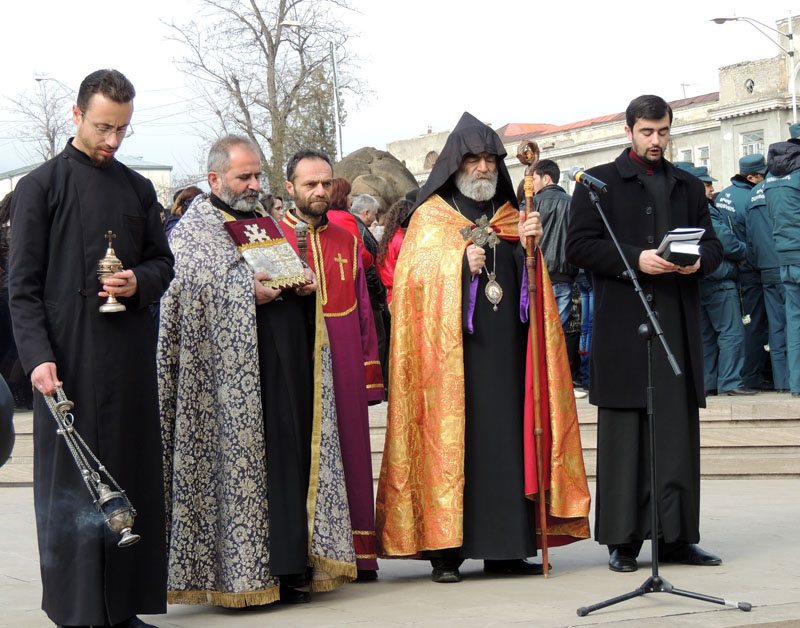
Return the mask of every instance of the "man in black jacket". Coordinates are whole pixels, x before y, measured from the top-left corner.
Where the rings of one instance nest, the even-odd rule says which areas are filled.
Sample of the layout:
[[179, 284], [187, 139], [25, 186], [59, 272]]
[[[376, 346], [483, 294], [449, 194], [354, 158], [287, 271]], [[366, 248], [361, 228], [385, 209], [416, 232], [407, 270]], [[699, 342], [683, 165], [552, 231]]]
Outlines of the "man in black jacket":
[[[655, 427], [659, 524], [658, 539], [662, 561], [698, 565], [718, 565], [721, 559], [695, 546], [699, 539], [700, 471], [698, 407], [705, 406], [698, 278], [715, 270], [722, 258], [722, 248], [712, 226], [703, 184], [694, 176], [675, 168], [664, 156], [672, 121], [672, 109], [658, 96], [642, 96], [632, 100], [626, 112], [626, 134], [632, 144], [611, 163], [592, 168], [589, 173], [605, 182], [609, 191], [601, 196], [601, 204], [631, 266], [639, 275], [643, 291], [656, 312], [683, 375], [675, 377], [660, 342], [653, 341]], [[598, 542], [608, 545], [611, 571], [636, 571], [636, 558], [644, 539], [651, 535], [649, 483], [649, 434], [646, 409], [648, 363], [646, 345], [637, 335], [639, 325], [645, 321], [645, 313], [613, 243], [585, 189], [579, 185], [573, 198], [567, 242], [567, 260], [593, 273], [595, 294], [594, 325], [591, 355], [590, 402], [598, 406], [598, 450], [595, 536]], [[706, 229], [700, 241], [701, 257], [691, 266], [678, 266], [657, 255], [656, 247], [667, 232], [678, 227], [697, 227]]]
[[565, 327], [570, 314], [573, 283], [578, 270], [566, 261], [566, 244], [569, 210], [571, 198], [557, 183], [560, 178], [560, 170], [556, 162], [544, 158], [535, 166], [533, 177], [535, 210], [540, 213], [543, 231], [543, 235], [540, 247], [549, 273], [562, 325]]

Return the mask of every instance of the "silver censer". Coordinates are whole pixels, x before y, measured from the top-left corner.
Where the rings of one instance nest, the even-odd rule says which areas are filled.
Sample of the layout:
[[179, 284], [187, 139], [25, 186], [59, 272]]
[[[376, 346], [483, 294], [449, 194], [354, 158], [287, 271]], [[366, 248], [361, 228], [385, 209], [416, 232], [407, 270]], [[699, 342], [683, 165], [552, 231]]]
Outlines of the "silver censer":
[[[69, 412], [75, 404], [66, 398], [62, 388], [56, 388], [55, 395], [44, 395], [47, 404], [58, 426], [57, 433], [63, 437], [93, 500], [94, 507], [104, 516], [105, 523], [110, 530], [120, 535], [117, 547], [126, 547], [134, 544], [140, 540], [140, 536], [131, 531], [137, 513], [124, 491], [94, 454], [74, 427], [74, 416]], [[106, 478], [108, 483], [102, 481], [101, 472]]]

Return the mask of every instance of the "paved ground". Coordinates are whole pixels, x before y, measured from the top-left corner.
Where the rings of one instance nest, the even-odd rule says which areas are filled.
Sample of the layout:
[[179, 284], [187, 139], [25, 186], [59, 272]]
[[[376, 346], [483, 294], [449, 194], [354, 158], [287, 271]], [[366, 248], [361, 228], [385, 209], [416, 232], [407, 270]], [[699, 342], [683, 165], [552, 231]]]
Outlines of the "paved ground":
[[[428, 565], [417, 561], [381, 561], [380, 581], [367, 584], [351, 584], [335, 592], [315, 595], [310, 604], [292, 607], [274, 605], [260, 611], [234, 611], [198, 606], [170, 606], [166, 615], [147, 618], [161, 628], [376, 626], [426, 626], [470, 628], [488, 626], [535, 626], [539, 628], [582, 626], [730, 628], [740, 626], [800, 627], [800, 480], [773, 479], [769, 480], [709, 480], [703, 482], [702, 546], [725, 558], [721, 567], [662, 566], [660, 574], [678, 588], [751, 603], [754, 609], [748, 613], [722, 606], [661, 593], [644, 596], [579, 618], [575, 609], [636, 589], [650, 573], [649, 545], [645, 545], [641, 570], [632, 574], [616, 574], [607, 570], [605, 550], [590, 540], [551, 550], [551, 578], [501, 578], [484, 576], [478, 561], [469, 561], [462, 570], [464, 582], [452, 586], [431, 583]], [[0, 628], [43, 628], [52, 625], [39, 608], [41, 595], [33, 519], [32, 488], [0, 488]]]

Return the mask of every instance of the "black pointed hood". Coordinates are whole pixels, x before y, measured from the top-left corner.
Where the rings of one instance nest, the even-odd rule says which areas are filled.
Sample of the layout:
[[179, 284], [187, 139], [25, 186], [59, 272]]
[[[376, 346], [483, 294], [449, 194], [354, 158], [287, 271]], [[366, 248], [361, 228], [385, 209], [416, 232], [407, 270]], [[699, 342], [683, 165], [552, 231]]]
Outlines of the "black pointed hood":
[[411, 213], [431, 196], [446, 187], [452, 185], [451, 178], [458, 170], [465, 155], [486, 152], [497, 156], [498, 183], [495, 197], [501, 204], [507, 201], [518, 207], [514, 190], [504, 159], [507, 155], [499, 136], [492, 128], [481, 122], [468, 112], [464, 112], [460, 120], [449, 136], [434, 166], [428, 179], [420, 191]]

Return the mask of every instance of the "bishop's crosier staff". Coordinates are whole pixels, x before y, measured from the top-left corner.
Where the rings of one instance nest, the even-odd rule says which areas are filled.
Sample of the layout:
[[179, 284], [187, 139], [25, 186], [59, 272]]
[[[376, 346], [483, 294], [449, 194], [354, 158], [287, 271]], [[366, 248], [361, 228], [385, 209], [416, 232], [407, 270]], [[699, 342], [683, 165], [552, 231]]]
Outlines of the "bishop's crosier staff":
[[[538, 325], [536, 309], [536, 258], [539, 250], [533, 237], [526, 239], [526, 262], [528, 289], [529, 327], [531, 350], [531, 370], [533, 387], [534, 428], [538, 490], [538, 507], [541, 530], [543, 570], [545, 578], [549, 575], [548, 547], [543, 454], [543, 434], [540, 401], [541, 395], [538, 362], [539, 348]], [[533, 202], [533, 178], [534, 170], [539, 160], [539, 148], [535, 142], [525, 141], [519, 145], [517, 157], [526, 167], [524, 174], [524, 186], [526, 219], [534, 211]]]

